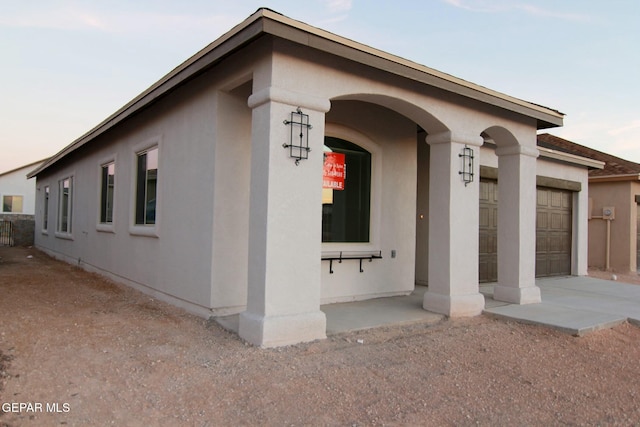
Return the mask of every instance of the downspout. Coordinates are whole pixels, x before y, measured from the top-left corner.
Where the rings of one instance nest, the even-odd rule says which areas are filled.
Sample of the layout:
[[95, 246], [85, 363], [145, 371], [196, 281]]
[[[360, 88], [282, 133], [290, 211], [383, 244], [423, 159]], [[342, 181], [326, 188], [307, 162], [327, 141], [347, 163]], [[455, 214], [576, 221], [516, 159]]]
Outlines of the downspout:
[[605, 264], [605, 268], [608, 272], [610, 269], [610, 258], [611, 236], [611, 219], [606, 219], [607, 226], [606, 241], [606, 253], [605, 258], [606, 256]]

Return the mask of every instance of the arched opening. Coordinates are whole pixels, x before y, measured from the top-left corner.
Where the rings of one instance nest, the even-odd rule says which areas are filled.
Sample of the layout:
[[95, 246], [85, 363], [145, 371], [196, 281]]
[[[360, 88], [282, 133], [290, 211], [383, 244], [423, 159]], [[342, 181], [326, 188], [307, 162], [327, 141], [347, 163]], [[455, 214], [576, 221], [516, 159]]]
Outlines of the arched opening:
[[[341, 169], [344, 161], [345, 176], [344, 182], [323, 179], [323, 240], [322, 244], [323, 258], [328, 254], [371, 254], [382, 257], [360, 265], [356, 262], [344, 261], [322, 266], [322, 304], [398, 295], [408, 295], [416, 289], [416, 266], [422, 267], [421, 284], [426, 285], [428, 249], [428, 197], [429, 146], [425, 142], [427, 126], [436, 131], [445, 128], [440, 121], [422, 109], [403, 100], [382, 95], [353, 94], [331, 99], [331, 109], [325, 117], [325, 162], [325, 170]], [[424, 208], [421, 221], [416, 219], [419, 202]]]

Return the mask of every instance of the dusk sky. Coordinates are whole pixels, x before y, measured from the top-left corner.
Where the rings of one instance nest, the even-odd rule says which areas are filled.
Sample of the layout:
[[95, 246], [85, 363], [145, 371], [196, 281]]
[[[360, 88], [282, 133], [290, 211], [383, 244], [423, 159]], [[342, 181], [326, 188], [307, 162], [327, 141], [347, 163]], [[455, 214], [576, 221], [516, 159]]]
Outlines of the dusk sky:
[[486, 87], [566, 113], [564, 127], [546, 131], [566, 139], [640, 163], [640, 2], [634, 0], [427, 0], [406, 1], [324, 0], [293, 1], [141, 0], [111, 1], [0, 0], [0, 173], [51, 156], [81, 136], [192, 55], [262, 7], [268, 7], [287, 16]]

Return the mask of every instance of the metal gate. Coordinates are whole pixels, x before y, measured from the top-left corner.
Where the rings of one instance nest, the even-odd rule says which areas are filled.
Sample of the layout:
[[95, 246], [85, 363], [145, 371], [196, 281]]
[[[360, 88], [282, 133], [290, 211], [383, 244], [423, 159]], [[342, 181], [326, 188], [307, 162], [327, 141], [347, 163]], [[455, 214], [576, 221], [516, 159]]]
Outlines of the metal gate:
[[13, 246], [14, 239], [13, 238], [13, 225], [11, 221], [5, 220], [0, 220], [0, 246]]

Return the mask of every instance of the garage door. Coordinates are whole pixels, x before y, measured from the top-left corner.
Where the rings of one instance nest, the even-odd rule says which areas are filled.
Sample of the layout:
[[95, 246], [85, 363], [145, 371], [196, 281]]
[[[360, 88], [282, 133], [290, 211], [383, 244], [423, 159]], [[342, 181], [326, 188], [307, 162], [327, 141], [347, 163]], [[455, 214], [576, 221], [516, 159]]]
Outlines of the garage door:
[[[536, 258], [536, 277], [541, 277], [571, 274], [572, 210], [572, 193], [568, 191], [539, 187], [537, 191]], [[479, 282], [497, 282], [497, 242], [498, 190], [496, 181], [482, 179], [480, 183], [479, 210]], [[640, 241], [640, 230], [638, 240]]]
[[497, 182], [488, 180], [480, 180], [479, 214], [479, 278], [480, 282], [493, 282], [497, 281], [497, 225], [498, 201]]
[[572, 193], [569, 191], [546, 188], [538, 188], [537, 192], [536, 257], [536, 277], [571, 275], [572, 220]]

